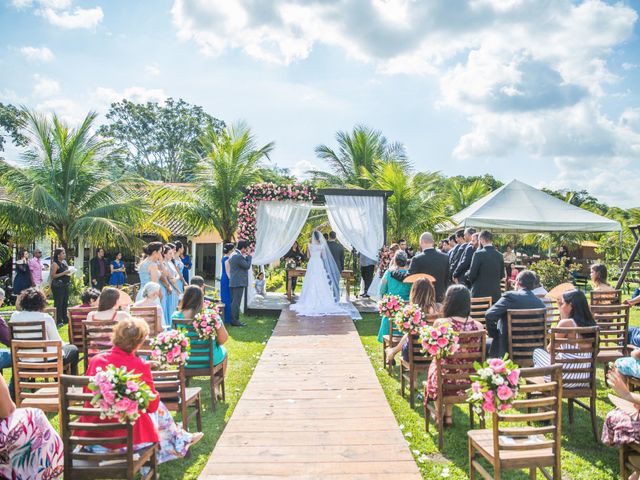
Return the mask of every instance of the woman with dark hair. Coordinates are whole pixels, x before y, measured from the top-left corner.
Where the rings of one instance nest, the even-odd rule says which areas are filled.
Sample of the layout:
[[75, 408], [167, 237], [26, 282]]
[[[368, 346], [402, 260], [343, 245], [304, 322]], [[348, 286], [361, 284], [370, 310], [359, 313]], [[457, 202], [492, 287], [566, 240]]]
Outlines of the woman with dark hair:
[[183, 249], [182, 254], [180, 255], [183, 266], [182, 275], [187, 286], [190, 282], [190, 271], [192, 267], [192, 262], [189, 253], [191, 249], [191, 243], [187, 242]]
[[13, 294], [17, 296], [24, 290], [31, 287], [33, 284], [29, 267], [29, 254], [27, 250], [21, 249], [18, 254], [15, 264], [16, 274], [13, 283]]
[[162, 259], [160, 269], [161, 273], [160, 282], [163, 288], [163, 297], [164, 325], [171, 326], [171, 316], [176, 310], [182, 290], [181, 291], [179, 277], [173, 260], [175, 249], [174, 244], [166, 244], [162, 250]]
[[94, 288], [86, 288], [82, 293], [80, 297], [81, 303], [76, 307], [85, 308], [97, 307], [98, 302], [101, 292]]
[[160, 242], [151, 242], [144, 247], [143, 256], [137, 267], [140, 279], [140, 285], [136, 299], [137, 300], [142, 300], [142, 292], [146, 284], [151, 281], [158, 283], [160, 280], [160, 272], [159, 265], [162, 255], [163, 244]]
[[176, 272], [178, 276], [178, 280], [181, 292], [188, 284], [188, 282], [183, 275], [184, 264], [182, 260], [182, 256], [184, 253], [184, 244], [180, 241], [175, 241], [174, 244], [175, 246], [174, 251], [173, 262], [176, 268]]
[[[570, 328], [593, 327], [597, 325], [591, 311], [585, 294], [580, 290], [574, 289], [566, 292], [558, 298], [558, 308], [560, 315], [560, 320], [557, 325], [558, 328]], [[534, 367], [547, 367], [551, 365], [551, 355], [547, 350], [540, 348], [534, 350], [533, 357]], [[577, 353], [559, 353], [555, 359], [590, 359], [590, 353], [579, 352]], [[578, 380], [587, 380], [590, 374], [586, 373], [563, 373], [563, 379]], [[567, 335], [561, 334], [556, 334], [556, 339], [569, 338], [573, 339], [578, 338], [577, 333], [568, 333]], [[578, 345], [569, 346], [568, 344], [563, 347], [564, 349], [577, 348]], [[584, 365], [584, 368], [588, 368], [589, 364], [574, 364], [577, 365]], [[576, 386], [583, 385], [578, 382]], [[564, 387], [571, 387], [571, 384]]]
[[224, 310], [224, 324], [231, 324], [231, 294], [229, 282], [230, 276], [230, 266], [228, 261], [235, 249], [235, 243], [225, 243], [223, 246], [223, 256], [221, 260], [220, 294], [220, 298], [225, 307]]
[[[21, 323], [37, 321], [44, 321], [45, 325], [45, 340], [57, 341], [61, 342], [62, 346], [63, 363], [71, 365], [71, 373], [76, 376], [78, 372], [77, 367], [79, 355], [78, 348], [74, 345], [64, 342], [60, 336], [54, 320], [50, 315], [45, 312], [47, 305], [47, 300], [44, 294], [41, 290], [34, 288], [29, 288], [24, 290], [18, 299], [18, 303], [20, 310], [12, 313], [9, 323]], [[29, 334], [25, 334], [25, 338], [16, 337], [15, 340], [29, 340]]]
[[56, 309], [56, 318], [59, 325], [68, 323], [68, 318], [67, 314], [69, 294], [69, 285], [72, 273], [66, 261], [66, 254], [65, 249], [60, 247], [54, 250], [51, 261], [50, 274], [49, 278], [54, 302], [54, 306]]
[[593, 287], [593, 291], [611, 291], [615, 289], [608, 283], [608, 274], [607, 267], [603, 264], [595, 264], [591, 266], [590, 272], [590, 276]]
[[98, 301], [97, 310], [89, 312], [87, 316], [87, 321], [94, 321], [98, 320], [105, 321], [120, 321], [129, 318], [130, 316], [127, 312], [121, 310], [121, 301], [120, 290], [112, 287], [105, 287], [100, 294]]
[[[384, 274], [380, 282], [380, 288], [379, 293], [380, 297], [387, 295], [397, 295], [405, 301], [409, 300], [412, 288], [411, 284], [402, 282], [408, 274], [408, 257], [404, 251], [398, 250], [395, 254], [392, 261], [394, 266], [389, 268]], [[389, 334], [389, 325], [390, 319], [382, 315], [377, 339], [379, 343], [383, 343], [383, 336]]]
[[[306, 257], [300, 248], [298, 241], [296, 240], [288, 252], [285, 254], [284, 259], [289, 261], [284, 263], [290, 264], [295, 268], [300, 267], [303, 261]], [[295, 290], [297, 285], [297, 277], [293, 277], [291, 280], [291, 284], [292, 294], [295, 294]], [[289, 280], [287, 271], [285, 280], [285, 285], [287, 285]], [[285, 268], [287, 270], [290, 268]]]
[[[471, 297], [470, 292], [466, 286], [460, 284], [450, 286], [446, 292], [443, 304], [443, 318], [437, 319], [434, 323], [434, 327], [439, 327], [445, 325], [450, 325], [453, 330], [457, 332], [471, 332], [484, 330], [484, 326], [479, 322], [470, 317], [471, 309]], [[425, 395], [426, 399], [435, 399], [438, 391], [437, 378], [437, 365], [435, 360], [430, 364], [425, 387]], [[474, 345], [469, 342], [460, 341], [460, 350], [468, 353], [477, 352], [483, 347], [480, 344]], [[452, 409], [453, 405], [450, 404], [445, 406], [444, 424], [448, 426], [453, 425], [452, 414]], [[446, 357], [439, 361], [444, 365], [452, 365], [457, 363], [454, 360], [448, 359]], [[464, 391], [458, 393], [464, 396]]]
[[[172, 315], [172, 319], [179, 320], [191, 320], [204, 309], [204, 295], [201, 288], [195, 285], [191, 285], [186, 287], [185, 291], [177, 311]], [[228, 333], [224, 325], [225, 324], [221, 324], [216, 333], [216, 337], [214, 341], [214, 356], [213, 361], [215, 366], [223, 362], [223, 376], [226, 372], [227, 362], [227, 352], [223, 345], [228, 340]], [[197, 343], [202, 341], [192, 336], [191, 341], [192, 348], [197, 348]]]
[[110, 264], [110, 271], [111, 273], [109, 281], [109, 285], [117, 288], [121, 288], [125, 282], [125, 275], [126, 269], [122, 260], [123, 255], [122, 252], [117, 252], [114, 257], [114, 260]]

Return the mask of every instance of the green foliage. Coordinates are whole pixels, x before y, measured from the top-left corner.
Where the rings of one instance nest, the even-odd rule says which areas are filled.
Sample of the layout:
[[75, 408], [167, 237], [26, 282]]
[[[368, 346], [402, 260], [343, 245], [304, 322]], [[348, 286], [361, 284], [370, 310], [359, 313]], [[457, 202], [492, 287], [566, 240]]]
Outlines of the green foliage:
[[489, 193], [490, 191], [486, 184], [482, 180], [478, 179], [471, 182], [467, 182], [458, 178], [451, 178], [446, 183], [446, 190], [448, 194], [448, 210], [451, 215], [455, 214], [469, 206]]
[[531, 265], [530, 269], [537, 273], [540, 279], [541, 284], [548, 290], [550, 290], [560, 284], [572, 281], [571, 271], [563, 265], [558, 264], [550, 260], [541, 260]]
[[285, 286], [286, 278], [286, 273], [284, 269], [280, 268], [274, 268], [269, 271], [269, 274], [266, 279], [266, 289], [268, 292], [272, 292], [280, 290], [281, 288]]
[[150, 180], [159, 180], [165, 182], [183, 182], [192, 179], [197, 159], [204, 152], [198, 140], [208, 129], [220, 134], [225, 126], [224, 122], [209, 115], [199, 106], [191, 105], [181, 99], [168, 98], [162, 105], [155, 102], [140, 104], [124, 100], [112, 104], [106, 116], [112, 122], [99, 128], [100, 135], [114, 139], [116, 143], [125, 153], [125, 169]]
[[[10, 104], [4, 104], [0, 102], [0, 131], [4, 130], [8, 135], [13, 143], [18, 146], [25, 146], [27, 143], [27, 139], [21, 131], [21, 129], [26, 118], [25, 112]], [[4, 150], [4, 145], [6, 141], [3, 135], [0, 135], [0, 152]]]
[[76, 305], [81, 304], [81, 295], [84, 290], [88, 287], [84, 283], [83, 279], [75, 275], [70, 276], [69, 293], [69, 305]]

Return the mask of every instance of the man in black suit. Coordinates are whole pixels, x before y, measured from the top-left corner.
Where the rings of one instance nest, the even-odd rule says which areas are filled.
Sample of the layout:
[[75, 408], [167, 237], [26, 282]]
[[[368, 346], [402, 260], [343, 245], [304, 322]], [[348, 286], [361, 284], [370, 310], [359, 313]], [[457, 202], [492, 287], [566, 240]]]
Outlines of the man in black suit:
[[470, 227], [464, 230], [463, 235], [463, 242], [459, 248], [458, 252], [457, 257], [452, 265], [450, 265], [450, 272], [452, 276], [461, 261], [462, 260], [467, 249], [471, 247], [472, 236], [476, 231], [474, 228]]
[[471, 291], [472, 297], [491, 297], [494, 304], [501, 298], [501, 279], [505, 277], [504, 259], [501, 253], [496, 250], [492, 243], [493, 236], [490, 231], [484, 230], [479, 235], [480, 249], [476, 251], [473, 256], [470, 268], [467, 274], [468, 281], [471, 285]]
[[329, 234], [329, 239], [327, 243], [329, 249], [331, 253], [340, 272], [344, 271], [344, 264], [345, 260], [344, 247], [336, 241], [337, 237], [336, 233], [332, 230]]
[[105, 249], [99, 246], [96, 250], [96, 256], [90, 260], [90, 275], [92, 286], [101, 291], [107, 283], [110, 276], [110, 271], [108, 262], [105, 257]]
[[435, 279], [435, 286], [436, 298], [439, 303], [443, 300], [449, 281], [449, 263], [447, 254], [436, 251], [434, 247], [434, 240], [431, 233], [425, 231], [420, 238], [420, 247], [422, 252], [414, 256], [410, 265], [409, 274], [422, 273], [432, 275]]
[[472, 259], [478, 247], [478, 233], [472, 233], [471, 240], [463, 252], [457, 265], [452, 273], [452, 278], [455, 283], [470, 285], [466, 277], [466, 273], [470, 270]]
[[456, 244], [452, 248], [449, 253], [449, 263], [451, 272], [455, 266], [459, 258], [460, 250], [464, 243], [464, 230], [459, 230], [455, 232], [454, 236]]
[[531, 291], [534, 289], [536, 278], [534, 272], [526, 270], [522, 270], [518, 275], [516, 279], [516, 291], [508, 291], [487, 311], [485, 316], [488, 335], [493, 339], [488, 354], [489, 357], [496, 358], [502, 358], [507, 351], [508, 341], [507, 311], [545, 308], [544, 302]]

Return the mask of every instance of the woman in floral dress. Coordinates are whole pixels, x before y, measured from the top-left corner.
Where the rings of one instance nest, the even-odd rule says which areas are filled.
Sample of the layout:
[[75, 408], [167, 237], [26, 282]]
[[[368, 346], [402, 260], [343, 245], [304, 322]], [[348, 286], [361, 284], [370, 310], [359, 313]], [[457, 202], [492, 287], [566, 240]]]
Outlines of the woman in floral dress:
[[43, 411], [32, 408], [24, 408], [16, 409], [15, 405], [11, 399], [7, 385], [4, 379], [0, 374], [0, 478], [16, 480], [50, 480], [62, 478], [64, 461], [62, 441], [49, 422]]

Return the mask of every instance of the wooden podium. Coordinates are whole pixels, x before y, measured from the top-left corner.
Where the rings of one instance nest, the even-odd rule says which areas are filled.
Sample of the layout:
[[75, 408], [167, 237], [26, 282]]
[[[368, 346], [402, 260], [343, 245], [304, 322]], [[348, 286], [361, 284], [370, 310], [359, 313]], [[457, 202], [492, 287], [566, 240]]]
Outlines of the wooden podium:
[[[306, 273], [306, 269], [296, 268], [294, 269], [288, 269], [287, 272], [288, 278], [286, 291], [289, 302], [293, 301], [292, 286], [292, 278], [297, 277], [303, 277]], [[354, 274], [352, 270], [345, 270], [341, 272], [341, 277], [345, 280], [346, 294], [346, 302], [350, 301], [351, 286], [355, 278]]]

